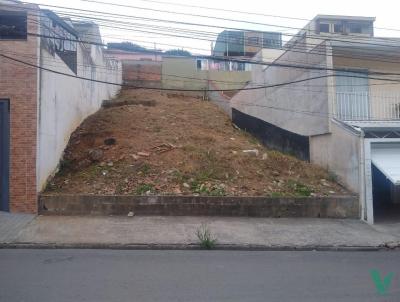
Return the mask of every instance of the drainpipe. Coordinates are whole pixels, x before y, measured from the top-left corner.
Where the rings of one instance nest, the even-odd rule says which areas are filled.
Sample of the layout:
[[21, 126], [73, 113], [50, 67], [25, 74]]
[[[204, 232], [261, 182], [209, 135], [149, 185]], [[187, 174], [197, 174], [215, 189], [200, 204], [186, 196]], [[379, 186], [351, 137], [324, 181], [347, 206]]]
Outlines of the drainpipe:
[[[36, 133], [36, 172], [36, 189], [38, 194], [42, 189], [40, 185], [40, 174], [41, 170], [40, 157], [41, 148], [40, 147], [40, 137], [41, 133], [40, 129], [41, 121], [41, 112], [40, 107], [41, 109], [42, 92], [41, 87], [42, 79], [42, 75], [43, 71], [39, 68], [37, 72], [37, 85], [36, 83], [37, 91], [37, 99], [36, 104], [37, 108], [37, 121], [36, 128], [37, 126]], [[39, 23], [37, 31], [39, 35], [37, 38], [37, 51], [36, 49], [37, 57], [37, 62], [36, 62], [38, 66], [42, 66], [41, 49], [41, 40], [40, 36], [41, 32], [41, 28], [40, 25], [42, 21], [41, 14], [37, 17], [38, 25]]]
[[[332, 130], [331, 121], [332, 117], [336, 117], [335, 114], [335, 110], [334, 106], [336, 95], [336, 90], [334, 78], [333, 76], [326, 78], [327, 91], [327, 95], [328, 109], [327, 107], [328, 115], [328, 131], [330, 134]], [[330, 43], [326, 42], [325, 48], [326, 54], [326, 67], [329, 69], [333, 69], [333, 55], [332, 47]], [[331, 73], [333, 71], [327, 71], [327, 74]], [[330, 53], [332, 54], [330, 57], [329, 54]]]
[[361, 131], [359, 141], [360, 145], [359, 164], [359, 198], [361, 206], [360, 208], [361, 214], [361, 220], [366, 221], [367, 221], [366, 205], [366, 201], [365, 174], [365, 134], [363, 130], [361, 128]]

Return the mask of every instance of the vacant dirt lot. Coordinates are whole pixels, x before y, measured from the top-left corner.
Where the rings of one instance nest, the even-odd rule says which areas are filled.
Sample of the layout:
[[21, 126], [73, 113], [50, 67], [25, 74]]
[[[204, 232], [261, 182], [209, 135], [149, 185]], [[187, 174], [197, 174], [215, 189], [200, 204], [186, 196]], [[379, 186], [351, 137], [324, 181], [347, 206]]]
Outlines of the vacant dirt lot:
[[142, 90], [124, 90], [117, 99], [121, 106], [103, 109], [88, 118], [72, 135], [59, 171], [48, 185], [47, 192], [58, 193], [121, 194], [179, 194], [263, 196], [290, 196], [331, 195], [347, 193], [344, 189], [334, 182], [335, 177], [322, 169], [313, 165], [265, 148], [254, 138], [241, 130], [235, 129], [226, 115], [212, 103], [193, 97]]

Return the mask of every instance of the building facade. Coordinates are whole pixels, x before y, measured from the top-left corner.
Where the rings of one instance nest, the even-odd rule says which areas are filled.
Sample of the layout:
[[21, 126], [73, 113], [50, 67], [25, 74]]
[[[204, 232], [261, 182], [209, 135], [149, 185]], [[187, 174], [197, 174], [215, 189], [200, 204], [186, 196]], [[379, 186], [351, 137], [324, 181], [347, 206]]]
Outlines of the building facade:
[[[268, 146], [286, 152], [329, 169], [336, 179], [360, 197], [360, 217], [371, 223], [375, 221], [377, 213], [386, 211], [399, 214], [400, 156], [399, 142], [400, 136], [400, 88], [398, 84], [400, 74], [399, 39], [375, 38], [373, 27], [374, 18], [364, 17], [319, 15], [308, 24], [284, 46], [285, 52], [274, 61], [272, 65], [259, 68], [253, 72], [252, 81], [247, 87], [263, 84], [272, 87], [247, 91], [242, 91], [235, 95], [231, 101], [233, 122], [257, 135]], [[389, 165], [381, 159], [381, 154], [386, 154], [391, 160]], [[382, 194], [382, 187], [386, 188]]]
[[[38, 209], [38, 194], [46, 185], [47, 179], [56, 171], [70, 136], [83, 119], [100, 108], [102, 100], [110, 98], [118, 92], [121, 81], [121, 67], [119, 61], [107, 59], [103, 54], [102, 46], [83, 40], [80, 35], [79, 28], [75, 28], [71, 21], [60, 18], [51, 11], [42, 10], [36, 5], [1, 0], [0, 5], [0, 115], [2, 119], [2, 130], [0, 134], [0, 173], [1, 181], [0, 210], [16, 212], [36, 213]], [[92, 24], [92, 31], [98, 32], [98, 25]], [[104, 84], [100, 82], [109, 82], [114, 84]]]
[[236, 57], [252, 57], [262, 49], [278, 49], [282, 48], [282, 34], [278, 32], [243, 31], [239, 31], [225, 30], [219, 34], [213, 48], [213, 56]]

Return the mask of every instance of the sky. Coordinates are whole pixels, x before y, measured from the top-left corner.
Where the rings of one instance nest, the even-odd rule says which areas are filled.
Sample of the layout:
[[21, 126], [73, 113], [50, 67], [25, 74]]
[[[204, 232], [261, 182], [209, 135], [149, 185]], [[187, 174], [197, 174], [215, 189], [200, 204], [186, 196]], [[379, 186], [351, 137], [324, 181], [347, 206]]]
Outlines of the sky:
[[[98, 0], [102, 2], [124, 5], [134, 6], [138, 8], [125, 7], [89, 2], [81, 0], [31, 0], [30, 2], [46, 5], [59, 6], [96, 12], [69, 11], [65, 8], [47, 7], [50, 9], [74, 15], [73, 18], [85, 18], [89, 13], [91, 19], [98, 18], [97, 22], [101, 24], [102, 37], [105, 42], [128, 41], [150, 48], [165, 49], [183, 48], [193, 53], [208, 54], [211, 47], [211, 41], [215, 39], [216, 34], [228, 27], [240, 29], [247, 29], [269, 31], [278, 31], [288, 35], [283, 38], [287, 40], [317, 14], [344, 15], [376, 17], [375, 28], [375, 36], [400, 37], [400, 19], [397, 12], [400, 7], [397, 1], [353, 1], [345, 0], [327, 1], [313, 0], [291, 1], [287, 0], [271, 1], [249, 0], [243, 1], [221, 0], [210, 1], [188, 0], [155, 0], [161, 2], [169, 2], [170, 4], [155, 3], [148, 0], [132, 0], [128, 1], [114, 0]], [[259, 13], [263, 14], [303, 19], [301, 20], [255, 15], [181, 6], [180, 4]], [[262, 23], [262, 25], [199, 17], [181, 15], [177, 13], [193, 14], [251, 22]], [[174, 24], [163, 22], [147, 21], [137, 18], [147, 18], [201, 24], [205, 26]], [[163, 33], [152, 33], [155, 29], [149, 29], [149, 26], [162, 26]], [[171, 13], [159, 12], [140, 9], [137, 7], [171, 11]], [[106, 13], [127, 15], [126, 17], [106, 15]], [[190, 36], [190, 38], [175, 37], [178, 35]], [[197, 33], [195, 37], [192, 31], [201, 31], [202, 33]], [[183, 30], [190, 31], [190, 33], [182, 34]], [[104, 13], [101, 16], [98, 12]]]

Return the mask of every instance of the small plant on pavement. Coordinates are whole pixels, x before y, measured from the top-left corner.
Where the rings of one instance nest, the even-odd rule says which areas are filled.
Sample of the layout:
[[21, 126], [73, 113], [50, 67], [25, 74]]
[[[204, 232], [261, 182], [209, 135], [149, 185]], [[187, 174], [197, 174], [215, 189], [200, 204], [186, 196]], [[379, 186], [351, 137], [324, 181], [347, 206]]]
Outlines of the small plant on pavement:
[[200, 244], [201, 248], [206, 249], [213, 249], [215, 246], [217, 241], [216, 238], [213, 237], [211, 232], [207, 226], [203, 224], [197, 231], [197, 236], [200, 242]]

